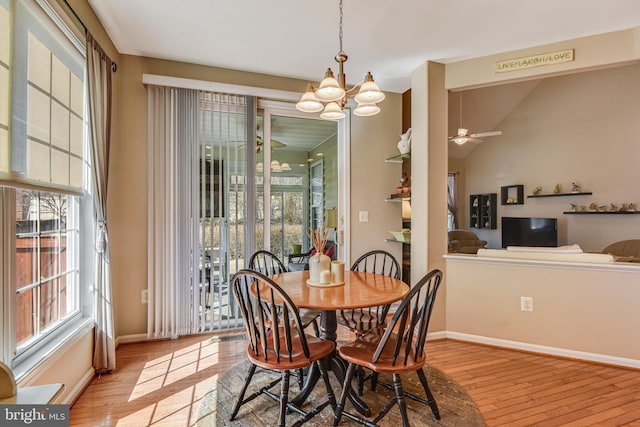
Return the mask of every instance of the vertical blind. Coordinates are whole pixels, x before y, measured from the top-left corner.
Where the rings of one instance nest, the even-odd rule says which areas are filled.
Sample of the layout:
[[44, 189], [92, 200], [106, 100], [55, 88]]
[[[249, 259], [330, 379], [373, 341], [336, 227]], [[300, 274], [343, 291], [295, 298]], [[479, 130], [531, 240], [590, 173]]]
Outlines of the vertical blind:
[[149, 221], [148, 322], [148, 337], [153, 338], [170, 337], [238, 326], [238, 313], [234, 306], [229, 288], [229, 276], [243, 265], [244, 217], [246, 207], [243, 153], [246, 142], [246, 103], [244, 97], [232, 95], [149, 85], [147, 89], [149, 108], [148, 171], [149, 185], [148, 217]]

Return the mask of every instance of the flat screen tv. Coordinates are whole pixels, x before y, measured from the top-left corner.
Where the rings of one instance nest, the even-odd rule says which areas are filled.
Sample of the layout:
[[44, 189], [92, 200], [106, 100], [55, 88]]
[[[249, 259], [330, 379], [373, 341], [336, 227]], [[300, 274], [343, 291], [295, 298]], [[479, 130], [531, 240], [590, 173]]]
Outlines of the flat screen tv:
[[529, 246], [558, 247], [557, 218], [532, 218], [510, 217], [502, 217], [502, 247], [513, 246]]

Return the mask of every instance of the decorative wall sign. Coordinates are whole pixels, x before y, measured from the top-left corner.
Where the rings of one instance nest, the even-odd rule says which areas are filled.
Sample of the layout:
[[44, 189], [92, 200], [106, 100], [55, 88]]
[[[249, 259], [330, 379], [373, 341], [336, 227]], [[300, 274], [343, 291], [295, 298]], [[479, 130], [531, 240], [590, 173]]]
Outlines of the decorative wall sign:
[[569, 49], [567, 50], [559, 51], [526, 57], [506, 60], [496, 62], [495, 67], [495, 73], [509, 72], [541, 66], [552, 65], [561, 63], [574, 61], [575, 59], [574, 49]]

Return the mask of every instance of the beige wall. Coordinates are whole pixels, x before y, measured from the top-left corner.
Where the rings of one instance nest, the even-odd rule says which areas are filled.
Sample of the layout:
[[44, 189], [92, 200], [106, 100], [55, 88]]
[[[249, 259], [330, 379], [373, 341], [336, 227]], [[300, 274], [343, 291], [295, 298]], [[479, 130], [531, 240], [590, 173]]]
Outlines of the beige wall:
[[[614, 267], [603, 266], [599, 268], [589, 266], [580, 268], [570, 265], [557, 266], [537, 263], [505, 263], [488, 261], [474, 262], [463, 259], [447, 259], [447, 333], [470, 335], [469, 339], [492, 343], [491, 340], [504, 340], [506, 345], [512, 344], [516, 346], [525, 343], [538, 347], [529, 350], [544, 351], [542, 346], [557, 350], [567, 350], [564, 356], [582, 357], [570, 352], [591, 353], [585, 357], [598, 361], [598, 355], [607, 357], [600, 360], [604, 362], [640, 366], [640, 340], [629, 338], [636, 335], [640, 327], [640, 318], [637, 314], [640, 309], [640, 269], [636, 268], [630, 271], [616, 271]], [[533, 312], [524, 312], [520, 310], [520, 296], [533, 297]], [[632, 362], [615, 360], [617, 358], [631, 359]]]
[[[351, 261], [366, 252], [375, 249], [389, 250], [399, 261], [401, 257], [401, 245], [393, 242], [386, 242], [385, 239], [392, 237], [387, 231], [402, 229], [401, 204], [384, 201], [398, 187], [401, 176], [401, 165], [383, 161], [398, 152], [396, 145], [401, 133], [401, 94], [386, 93], [386, 99], [380, 104], [382, 111], [375, 117], [359, 117], [352, 114], [351, 127], [351, 177], [350, 199]], [[369, 222], [359, 222], [359, 211], [368, 211]]]
[[[443, 64], [425, 63], [412, 73], [412, 100], [411, 104], [412, 148], [411, 164], [412, 178], [412, 197], [411, 201], [412, 217], [411, 269], [412, 283], [415, 283], [429, 271], [436, 268], [446, 271], [443, 255], [447, 252], [447, 147], [442, 141], [446, 142], [447, 116], [447, 93], [444, 87], [445, 70]], [[430, 325], [430, 332], [443, 331], [445, 327], [446, 284], [447, 280], [446, 275], [438, 293]]]

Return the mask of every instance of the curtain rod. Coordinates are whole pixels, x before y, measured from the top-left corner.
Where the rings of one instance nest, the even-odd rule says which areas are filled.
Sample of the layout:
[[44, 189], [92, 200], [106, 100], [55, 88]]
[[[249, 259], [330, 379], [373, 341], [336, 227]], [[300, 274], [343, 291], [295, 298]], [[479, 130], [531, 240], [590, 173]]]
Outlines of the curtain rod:
[[[86, 33], [89, 32], [88, 29], [84, 23], [77, 14], [73, 8], [69, 3], [67, 0], [63, 0], [68, 9], [69, 9], [75, 18], [80, 24]], [[116, 72], [118, 67], [116, 63], [112, 61], [112, 72]]]

